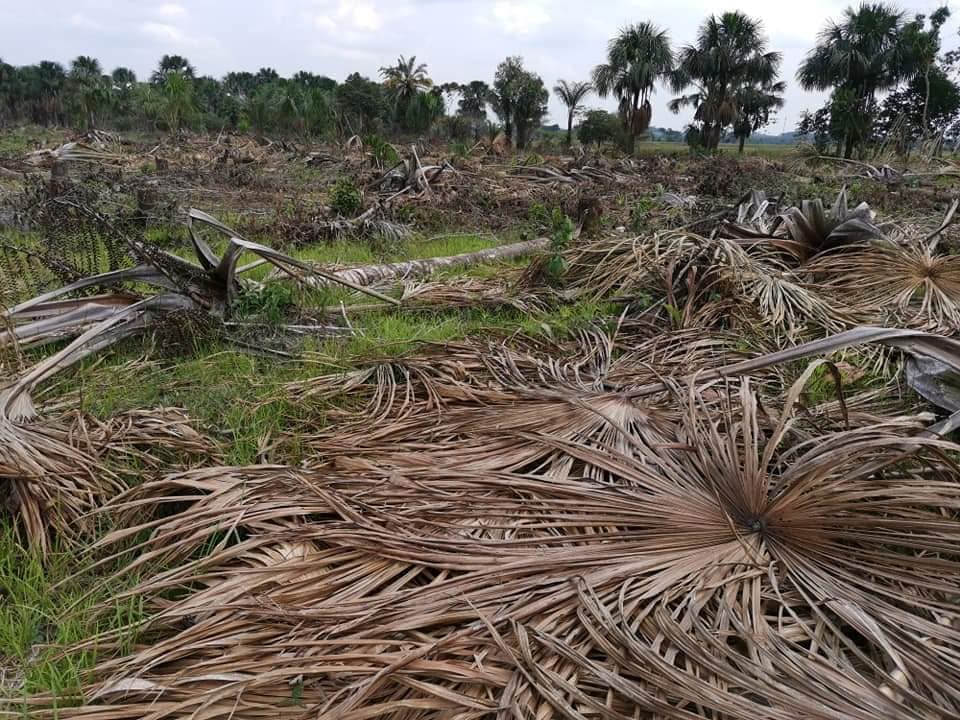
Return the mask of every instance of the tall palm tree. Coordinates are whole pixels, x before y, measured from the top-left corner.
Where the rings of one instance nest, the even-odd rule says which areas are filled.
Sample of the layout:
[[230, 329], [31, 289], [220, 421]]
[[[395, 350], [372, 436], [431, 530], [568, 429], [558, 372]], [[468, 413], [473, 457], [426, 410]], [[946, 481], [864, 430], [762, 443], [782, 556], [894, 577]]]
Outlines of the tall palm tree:
[[151, 75], [150, 82], [156, 85], [163, 84], [165, 78], [168, 74], [175, 73], [182, 75], [185, 79], [190, 80], [194, 79], [196, 74], [195, 68], [191, 65], [187, 58], [183, 56], [164, 54], [158, 64], [158, 68]]
[[[863, 3], [856, 10], [851, 7], [846, 9], [841, 22], [830, 21], [819, 34], [817, 43], [798, 68], [797, 77], [803, 89], [843, 91], [845, 97], [853, 97], [855, 102], [842, 104], [851, 115], [860, 120], [872, 118], [876, 111], [876, 92], [893, 88], [910, 73], [905, 44], [902, 40], [903, 15], [892, 6], [881, 3]], [[846, 130], [843, 142], [845, 158], [851, 157], [854, 148], [865, 139], [866, 131]], [[869, 128], [868, 122], [843, 122], [844, 126], [850, 128]]]
[[739, 144], [738, 152], [743, 153], [745, 142], [751, 134], [769, 123], [772, 113], [783, 106], [784, 102], [782, 95], [786, 89], [786, 83], [781, 81], [764, 87], [759, 87], [751, 85], [744, 86], [737, 95], [737, 117], [733, 124], [733, 133]]
[[32, 68], [31, 77], [28, 81], [28, 85], [33, 102], [33, 112], [35, 121], [45, 124], [55, 124], [63, 121], [63, 96], [67, 75], [62, 65], [52, 61], [42, 61]]
[[581, 82], [577, 81], [571, 82], [562, 79], [554, 86], [553, 91], [568, 109], [568, 118], [566, 142], [568, 148], [572, 143], [572, 128], [575, 115], [583, 110], [581, 102], [585, 96], [593, 90], [592, 84], [588, 82]]
[[381, 67], [379, 71], [388, 94], [392, 101], [395, 113], [399, 115], [405, 112], [408, 104], [418, 92], [429, 89], [434, 84], [427, 74], [427, 65], [423, 63], [416, 64], [416, 55], [406, 59], [400, 55], [395, 65]]
[[643, 22], [622, 29], [618, 35], [608, 43], [607, 62], [596, 66], [592, 73], [593, 85], [598, 95], [605, 98], [612, 93], [619, 99], [620, 113], [626, 128], [631, 151], [637, 136], [648, 130], [653, 111], [649, 99], [653, 93], [657, 82], [668, 75], [673, 67], [673, 55], [668, 34], [649, 22]]
[[137, 80], [135, 72], [127, 67], [119, 66], [112, 71], [111, 75], [111, 79], [116, 86], [122, 89], [130, 87], [136, 84]]
[[103, 75], [102, 67], [97, 59], [90, 56], [86, 56], [80, 55], [72, 61], [69, 75], [71, 79], [79, 80], [84, 79], [101, 79]]
[[89, 56], [79, 56], [72, 61], [68, 79], [70, 83], [70, 98], [71, 104], [83, 125], [89, 129], [94, 128], [96, 115], [108, 105], [111, 99], [108, 85], [104, 78], [103, 70], [98, 60]]
[[701, 124], [700, 135], [707, 149], [717, 149], [724, 129], [736, 122], [740, 113], [738, 98], [746, 88], [769, 89], [774, 85], [782, 59], [781, 53], [768, 51], [766, 38], [759, 22], [740, 12], [736, 11], [708, 17], [699, 30], [695, 43], [684, 47], [678, 52], [676, 69], [671, 75], [671, 86], [676, 93], [692, 87], [694, 91], [671, 100], [668, 107], [674, 112], [687, 105], [695, 108], [694, 119]]

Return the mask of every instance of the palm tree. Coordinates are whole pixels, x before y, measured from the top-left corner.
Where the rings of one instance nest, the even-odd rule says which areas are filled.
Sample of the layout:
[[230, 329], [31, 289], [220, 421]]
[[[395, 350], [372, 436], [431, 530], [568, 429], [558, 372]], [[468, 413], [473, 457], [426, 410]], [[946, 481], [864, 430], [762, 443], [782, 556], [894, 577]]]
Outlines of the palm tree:
[[949, 7], [941, 6], [929, 16], [930, 28], [926, 30], [925, 23], [926, 19], [924, 15], [917, 15], [914, 20], [903, 27], [903, 40], [909, 61], [916, 77], [923, 78], [925, 90], [921, 126], [921, 138], [926, 139], [929, 134], [928, 122], [931, 91], [931, 77], [941, 48], [940, 30], [950, 15]]
[[648, 129], [652, 115], [652, 109], [649, 99], [653, 92], [657, 81], [667, 76], [673, 67], [673, 55], [667, 33], [650, 22], [644, 22], [624, 28], [609, 42], [606, 63], [596, 66], [592, 74], [594, 87], [599, 97], [606, 97], [612, 93], [619, 99], [620, 113], [626, 127], [631, 152], [636, 138]]
[[585, 96], [593, 90], [591, 83], [587, 82], [569, 82], [562, 79], [554, 86], [553, 91], [568, 109], [568, 119], [566, 141], [567, 147], [570, 147], [572, 143], [572, 128], [575, 115], [584, 110], [581, 102]]
[[177, 133], [183, 125], [191, 119], [196, 111], [193, 94], [193, 83], [185, 74], [175, 71], [170, 71], [165, 75], [163, 83], [158, 90], [159, 100], [158, 113], [170, 132]]
[[94, 79], [99, 80], [103, 75], [102, 67], [97, 59], [90, 56], [84, 56], [80, 55], [72, 61], [69, 76], [72, 79], [77, 80]]
[[68, 79], [70, 83], [70, 96], [71, 102], [80, 118], [81, 123], [88, 129], [95, 127], [95, 118], [98, 112], [108, 105], [111, 99], [109, 87], [104, 78], [102, 68], [98, 60], [89, 56], [79, 56], [72, 61]]
[[434, 84], [427, 74], [427, 65], [423, 63], [416, 64], [416, 55], [406, 59], [401, 55], [394, 66], [382, 66], [379, 71], [388, 94], [392, 100], [395, 114], [400, 115], [406, 111], [407, 105], [418, 92], [429, 89]]
[[174, 73], [178, 73], [188, 80], [194, 79], [196, 73], [194, 68], [185, 57], [177, 55], [172, 55], [164, 54], [158, 64], [158, 68], [151, 74], [150, 83], [157, 85], [162, 84], [167, 75]]
[[724, 129], [737, 121], [740, 115], [739, 99], [747, 87], [768, 91], [774, 86], [782, 59], [781, 53], [767, 51], [767, 43], [760, 22], [737, 11], [708, 17], [699, 30], [695, 44], [683, 47], [678, 53], [676, 70], [671, 74], [671, 85], [675, 92], [682, 92], [691, 87], [693, 92], [673, 99], [669, 104], [672, 113], [687, 105], [695, 108], [694, 120], [701, 124], [700, 136], [707, 149], [717, 149]]
[[842, 23], [830, 21], [819, 34], [817, 44], [808, 54], [798, 69], [797, 77], [803, 89], [841, 91], [856, 98], [854, 103], [842, 103], [859, 122], [843, 122], [848, 129], [843, 140], [844, 157], [850, 158], [854, 148], [864, 140], [867, 133], [853, 128], [870, 128], [867, 121], [876, 113], [876, 92], [891, 89], [911, 73], [905, 45], [902, 40], [903, 15], [891, 6], [881, 3], [862, 3], [856, 11], [851, 7], [845, 10]]
[[136, 84], [137, 79], [134, 71], [126, 67], [121, 66], [114, 69], [111, 74], [111, 79], [118, 88], [122, 89], [131, 87]]
[[737, 103], [738, 115], [733, 124], [733, 133], [739, 144], [738, 152], [743, 153], [745, 142], [751, 134], [769, 123], [771, 114], [783, 106], [784, 102], [782, 95], [786, 89], [786, 83], [781, 81], [773, 84], [768, 87], [746, 86], [741, 89], [737, 96]]

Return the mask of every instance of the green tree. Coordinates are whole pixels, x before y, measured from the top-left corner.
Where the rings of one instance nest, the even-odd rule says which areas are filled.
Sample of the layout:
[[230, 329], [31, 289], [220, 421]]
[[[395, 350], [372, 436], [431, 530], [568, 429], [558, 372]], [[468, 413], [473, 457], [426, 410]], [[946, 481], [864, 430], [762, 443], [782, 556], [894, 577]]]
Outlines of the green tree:
[[156, 91], [157, 95], [157, 114], [159, 118], [170, 132], [175, 133], [193, 120], [196, 114], [196, 107], [194, 97], [193, 81], [186, 74], [175, 71], [166, 72], [163, 82]]
[[[401, 55], [393, 66], [382, 66], [379, 71], [383, 83], [383, 87], [391, 104], [394, 117], [404, 129], [411, 129], [406, 122], [411, 103], [434, 85], [427, 73], [427, 65], [423, 63], [416, 64], [416, 56], [411, 56], [408, 60]], [[418, 107], [411, 116], [422, 120], [426, 110], [425, 99], [421, 98], [417, 100]]]
[[495, 76], [493, 90], [490, 100], [495, 111], [502, 121], [508, 141], [515, 141], [518, 149], [523, 149], [526, 145], [533, 129], [546, 113], [549, 96], [541, 77], [524, 69], [522, 58], [516, 56], [509, 57], [498, 66]]
[[99, 60], [89, 56], [79, 56], [72, 61], [68, 77], [70, 104], [79, 124], [89, 129], [95, 128], [97, 116], [110, 106], [112, 98], [111, 92], [112, 84], [104, 75]]
[[223, 78], [223, 85], [226, 92], [233, 96], [243, 100], [251, 96], [256, 89], [257, 85], [257, 80], [253, 73], [244, 71], [240, 72], [230, 72]]
[[911, 74], [911, 63], [907, 62], [906, 44], [902, 40], [903, 15], [891, 6], [881, 3], [863, 3], [856, 9], [846, 8], [841, 22], [830, 21], [819, 34], [817, 43], [800, 65], [796, 76], [805, 90], [832, 90], [836, 97], [831, 113], [843, 112], [851, 114], [848, 118], [832, 117], [834, 129], [844, 128], [845, 135], [842, 140], [844, 158], [852, 158], [853, 151], [867, 139], [876, 109], [876, 95], [879, 91], [892, 90], [903, 79]]
[[189, 80], [193, 80], [196, 74], [195, 69], [185, 57], [177, 55], [172, 55], [164, 54], [158, 64], [157, 68], [151, 75], [150, 80], [151, 84], [158, 85], [162, 85], [167, 75], [174, 73], [178, 74]]
[[786, 84], [781, 81], [765, 87], [747, 85], [741, 88], [736, 97], [737, 107], [737, 115], [733, 125], [733, 133], [739, 144], [739, 153], [743, 152], [746, 140], [756, 131], [769, 124], [772, 114], [784, 104], [782, 96], [786, 89]]
[[623, 133], [621, 120], [615, 115], [603, 110], [589, 110], [585, 114], [583, 119], [577, 128], [577, 137], [584, 146], [596, 143], [598, 147], [605, 142], [616, 142]]
[[402, 121], [402, 125], [406, 130], [419, 133], [426, 133], [435, 121], [444, 115], [445, 109], [444, 99], [442, 93], [437, 87], [429, 92], [420, 91], [406, 103], [406, 109]]
[[351, 73], [343, 83], [337, 86], [334, 95], [334, 100], [340, 121], [346, 130], [352, 134], [362, 134], [372, 128], [376, 121], [383, 116], [385, 109], [385, 103], [380, 85], [362, 76], [358, 73]]
[[636, 138], [647, 131], [652, 117], [650, 98], [658, 81], [666, 77], [673, 68], [673, 55], [668, 34], [650, 22], [644, 22], [623, 28], [609, 43], [606, 62], [595, 67], [593, 71], [593, 84], [600, 98], [612, 94], [618, 99], [620, 114], [627, 133], [629, 149], [632, 153]]
[[491, 93], [489, 85], [483, 81], [475, 80], [459, 86], [458, 114], [477, 120], [485, 120], [487, 116], [486, 106]]
[[571, 82], [561, 79], [553, 89], [554, 93], [568, 109], [566, 141], [568, 147], [572, 146], [572, 130], [575, 117], [583, 111], [582, 99], [593, 90], [591, 83], [587, 82]]
[[903, 88], [891, 93], [883, 100], [876, 123], [875, 131], [878, 139], [885, 138], [892, 132], [902, 117], [905, 121], [906, 126], [903, 141], [907, 144], [936, 136], [941, 133], [950, 134], [960, 112], [960, 87], [940, 68], [935, 66], [928, 71], [917, 75]]
[[726, 12], [720, 16], [710, 15], [700, 28], [694, 44], [685, 46], [678, 51], [676, 68], [671, 74], [671, 85], [675, 92], [683, 92], [691, 87], [693, 92], [670, 100], [669, 107], [673, 113], [686, 106], [694, 107], [694, 120], [700, 124], [700, 140], [705, 148], [712, 150], [718, 147], [724, 129], [734, 124], [740, 118], [741, 102], [748, 94], [747, 87], [772, 94], [782, 59], [781, 53], [768, 51], [766, 38], [762, 31], [760, 22], [740, 12]]
[[925, 90], [922, 100], [922, 111], [919, 125], [922, 137], [926, 138], [930, 127], [928, 117], [932, 88], [931, 75], [935, 69], [941, 47], [940, 30], [950, 15], [950, 11], [945, 5], [932, 12], [929, 18], [929, 27], [927, 27], [927, 18], [921, 14], [916, 15], [914, 20], [905, 25], [902, 32], [905, 47], [904, 51], [916, 77], [922, 78]]

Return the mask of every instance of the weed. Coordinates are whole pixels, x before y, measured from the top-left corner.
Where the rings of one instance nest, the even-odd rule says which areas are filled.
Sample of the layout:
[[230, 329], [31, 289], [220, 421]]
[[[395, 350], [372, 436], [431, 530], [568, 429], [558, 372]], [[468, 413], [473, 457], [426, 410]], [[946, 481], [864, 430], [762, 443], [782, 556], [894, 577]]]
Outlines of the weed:
[[255, 317], [273, 325], [280, 325], [297, 303], [295, 290], [289, 285], [281, 283], [274, 282], [246, 288], [239, 296], [232, 309], [233, 316], [239, 319], [243, 319]]
[[329, 193], [329, 205], [332, 211], [338, 215], [347, 218], [355, 217], [359, 212], [362, 206], [362, 194], [352, 180], [346, 177], [339, 177], [331, 187]]

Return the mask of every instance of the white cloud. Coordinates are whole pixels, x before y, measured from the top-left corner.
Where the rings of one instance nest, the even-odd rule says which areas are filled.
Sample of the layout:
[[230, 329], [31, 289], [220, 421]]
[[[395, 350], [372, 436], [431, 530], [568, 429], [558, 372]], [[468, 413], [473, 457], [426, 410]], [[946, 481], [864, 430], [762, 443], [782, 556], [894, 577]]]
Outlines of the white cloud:
[[372, 31], [379, 30], [383, 24], [383, 19], [379, 12], [370, 3], [356, 3], [349, 0], [343, 0], [340, 4], [338, 15], [341, 19], [357, 30], [367, 30]]
[[527, 35], [550, 22], [550, 16], [543, 5], [538, 2], [511, 2], [507, 0], [498, 0], [493, 6], [493, 16], [505, 32], [512, 35]]
[[313, 23], [317, 29], [326, 32], [334, 32], [337, 28], [337, 23], [327, 15], [319, 15], [313, 18]]
[[165, 3], [157, 7], [156, 12], [158, 16], [169, 18], [176, 18], [186, 16], [186, 9], [181, 5], [174, 3]]
[[163, 23], [147, 22], [141, 25], [140, 29], [142, 33], [156, 39], [178, 43], [183, 42], [185, 38], [184, 34], [175, 26]]
[[72, 26], [77, 28], [89, 30], [102, 30], [103, 26], [98, 22], [81, 13], [75, 13], [70, 17], [69, 21]]

